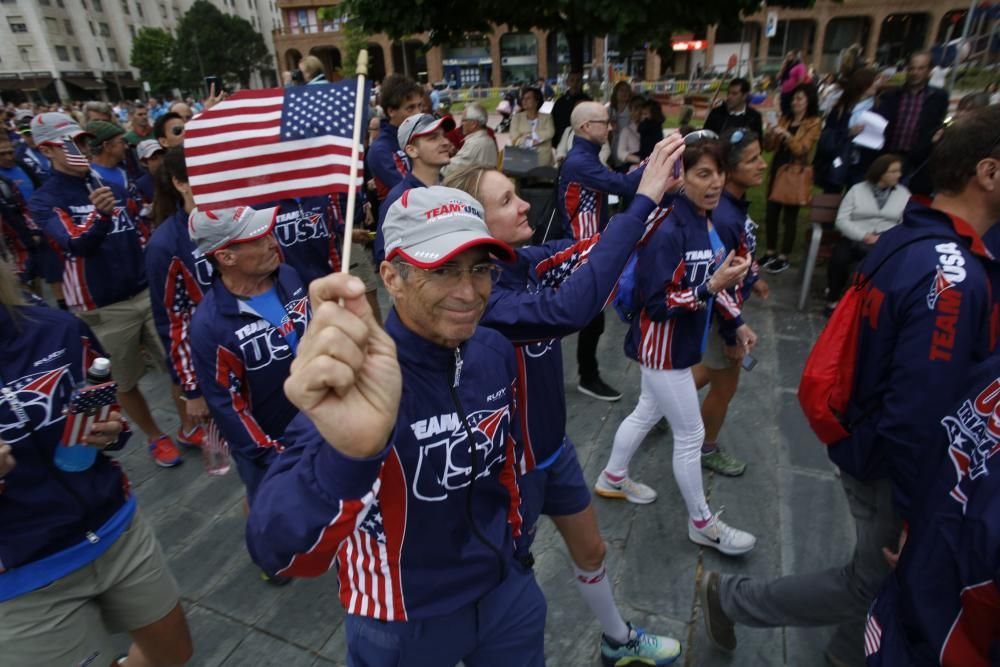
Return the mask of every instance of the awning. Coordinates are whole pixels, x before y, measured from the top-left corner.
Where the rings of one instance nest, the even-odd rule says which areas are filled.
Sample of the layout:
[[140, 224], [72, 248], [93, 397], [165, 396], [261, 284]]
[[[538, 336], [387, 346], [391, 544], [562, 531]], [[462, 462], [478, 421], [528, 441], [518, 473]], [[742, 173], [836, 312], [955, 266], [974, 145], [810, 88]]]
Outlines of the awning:
[[[36, 76], [21, 75], [22, 77], [13, 88], [23, 90], [37, 90], [46, 87], [52, 83], [53, 79], [52, 75]], [[5, 84], [10, 82], [9, 80], [4, 82]]]
[[99, 81], [92, 77], [75, 77], [65, 76], [61, 78], [64, 82], [85, 90], [105, 90], [107, 87], [107, 82], [103, 80]]

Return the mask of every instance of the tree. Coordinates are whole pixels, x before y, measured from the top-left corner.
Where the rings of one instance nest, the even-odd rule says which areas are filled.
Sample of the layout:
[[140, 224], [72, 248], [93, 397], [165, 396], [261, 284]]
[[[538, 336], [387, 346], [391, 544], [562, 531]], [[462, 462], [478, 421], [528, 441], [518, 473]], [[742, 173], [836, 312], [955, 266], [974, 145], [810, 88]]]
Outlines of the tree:
[[173, 36], [165, 30], [158, 28], [144, 27], [139, 30], [134, 40], [130, 56], [130, 64], [139, 69], [142, 79], [148, 82], [153, 91], [162, 93], [178, 86], [180, 82], [177, 69], [173, 62], [175, 43]]
[[183, 85], [188, 88], [198, 87], [205, 76], [218, 76], [228, 80], [237, 80], [247, 87], [252, 72], [267, 66], [269, 56], [263, 37], [244, 19], [224, 14], [207, 0], [196, 0], [178, 23], [174, 61], [177, 65]]
[[[432, 2], [407, 3], [396, 0], [344, 0], [340, 7], [369, 33], [384, 32], [397, 41], [407, 34], [430, 32], [430, 45], [445, 45], [459, 41], [468, 33], [490, 33], [494, 25], [506, 24], [514, 30], [539, 29], [564, 33], [570, 49], [571, 68], [581, 70], [586, 36], [616, 34], [620, 39], [620, 47], [624, 52], [648, 43], [655, 48], [669, 48], [669, 36], [677, 29], [695, 30], [724, 21], [738, 20], [740, 12], [751, 14], [757, 11], [761, 0], [630, 0], [610, 7], [605, 0], [485, 0], [473, 3], [466, 0], [436, 0]], [[810, 6], [813, 0], [781, 0], [781, 6]]]

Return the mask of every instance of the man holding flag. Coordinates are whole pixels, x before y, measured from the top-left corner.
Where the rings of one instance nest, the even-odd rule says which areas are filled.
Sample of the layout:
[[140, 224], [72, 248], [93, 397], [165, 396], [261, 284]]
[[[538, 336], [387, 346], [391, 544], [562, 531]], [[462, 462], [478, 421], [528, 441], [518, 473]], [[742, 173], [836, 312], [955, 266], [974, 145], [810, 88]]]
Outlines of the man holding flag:
[[157, 464], [164, 467], [172, 467], [181, 461], [176, 445], [158, 426], [138, 385], [147, 365], [141, 348], [152, 351], [153, 363], [162, 363], [163, 355], [152, 319], [140, 231], [126, 206], [117, 206], [114, 192], [92, 174], [89, 162], [75, 142], [92, 137], [64, 113], [44, 113], [32, 120], [32, 131], [36, 144], [52, 165], [52, 175], [34, 195], [29, 204], [32, 217], [48, 238], [58, 246], [64, 258], [64, 293], [68, 307], [89, 325], [110, 355], [120, 403], [131, 419], [149, 438], [148, 447]]

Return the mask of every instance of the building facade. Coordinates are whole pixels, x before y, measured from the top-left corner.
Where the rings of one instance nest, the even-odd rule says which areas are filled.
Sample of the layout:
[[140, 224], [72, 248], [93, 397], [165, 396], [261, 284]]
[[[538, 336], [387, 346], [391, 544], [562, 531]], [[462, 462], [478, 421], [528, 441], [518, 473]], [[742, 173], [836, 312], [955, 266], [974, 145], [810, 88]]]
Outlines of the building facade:
[[[695, 76], [701, 73], [737, 71], [766, 72], [777, 68], [788, 49], [803, 49], [807, 61], [823, 72], [835, 69], [839, 52], [855, 42], [864, 46], [864, 55], [884, 64], [894, 63], [906, 54], [959, 36], [968, 4], [966, 0], [841, 0], [819, 0], [809, 9], [770, 9], [746, 18], [742, 26], [730, 31], [713, 26], [705, 32], [674, 36], [672, 52], [661, 54], [648, 49], [627, 53], [619, 53], [615, 36], [593, 38], [587, 45], [584, 59], [602, 77], [607, 66], [613, 76], [628, 76], [640, 80]], [[498, 25], [491, 34], [471, 36], [459, 45], [426, 48], [427, 34], [416, 35], [404, 42], [392, 42], [383, 34], [368, 37], [370, 76], [374, 81], [397, 71], [434, 82], [443, 81], [463, 87], [478, 85], [496, 87], [552, 79], [569, 69], [569, 57], [563, 36], [545, 31], [515, 32]], [[318, 55], [334, 78], [340, 75], [346, 43], [344, 19], [323, 17], [322, 8], [336, 6], [331, 0], [277, 0], [281, 25], [273, 31], [277, 68], [282, 71], [292, 70], [305, 55]], [[768, 14], [773, 13], [776, 32], [772, 38], [767, 37]]]
[[[133, 39], [142, 27], [157, 27], [172, 31], [195, 0], [0, 0], [0, 31], [4, 36], [0, 41], [0, 97], [20, 101], [25, 98], [48, 102], [69, 99], [122, 99], [139, 97], [143, 95], [139, 71], [129, 66]], [[275, 54], [271, 34], [282, 25], [276, 0], [209, 0], [223, 12], [244, 18], [263, 35], [270, 53]], [[275, 85], [277, 81], [275, 72], [257, 74], [254, 85]]]

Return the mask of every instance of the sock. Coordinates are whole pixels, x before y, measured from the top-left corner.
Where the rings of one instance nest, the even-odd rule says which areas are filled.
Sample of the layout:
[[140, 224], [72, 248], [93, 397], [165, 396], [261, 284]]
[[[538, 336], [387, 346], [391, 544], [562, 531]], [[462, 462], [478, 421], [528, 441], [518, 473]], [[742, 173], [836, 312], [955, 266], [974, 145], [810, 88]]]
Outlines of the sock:
[[67, 302], [63, 299], [57, 299], [57, 305], [60, 309], [64, 310], [68, 310]]
[[607, 478], [611, 481], [615, 483], [621, 482], [625, 477], [627, 475], [617, 475], [609, 472], [605, 469], [604, 473]]
[[705, 519], [693, 519], [692, 517], [692, 522], [695, 527], [699, 529], [703, 529], [711, 520], [711, 517]]
[[574, 578], [579, 591], [584, 600], [597, 618], [605, 635], [619, 644], [627, 642], [629, 638], [629, 628], [622, 618], [613, 598], [604, 563], [598, 570], [591, 572], [583, 571], [573, 563]]
[[718, 441], [711, 441], [705, 440], [701, 449], [702, 455], [709, 454], [715, 451], [718, 447]]

